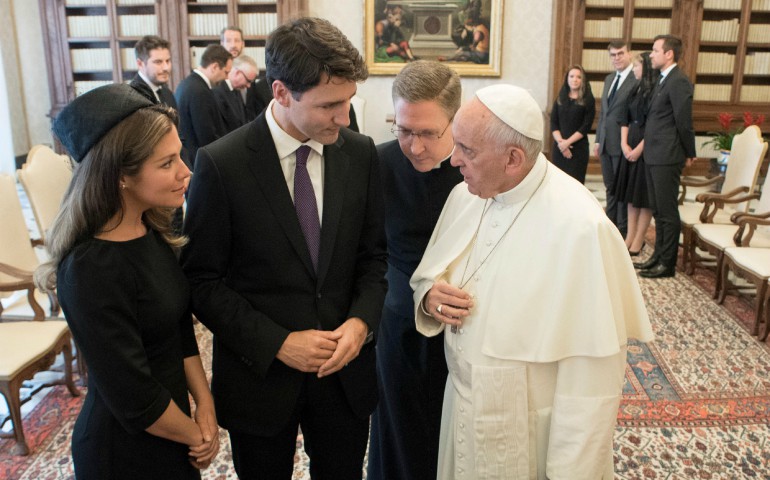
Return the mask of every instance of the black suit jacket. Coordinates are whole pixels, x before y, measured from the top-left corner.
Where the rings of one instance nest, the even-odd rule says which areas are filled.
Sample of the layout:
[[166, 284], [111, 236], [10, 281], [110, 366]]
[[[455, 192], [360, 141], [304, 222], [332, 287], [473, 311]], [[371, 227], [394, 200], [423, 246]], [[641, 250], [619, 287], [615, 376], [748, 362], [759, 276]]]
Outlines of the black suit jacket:
[[231, 89], [227, 82], [223, 81], [212, 90], [216, 99], [218, 108], [225, 131], [228, 133], [238, 128], [246, 123], [245, 108], [240, 91]]
[[194, 166], [197, 150], [201, 147], [207, 145], [225, 134], [214, 94], [203, 79], [197, 73], [193, 72], [180, 83], [175, 93], [176, 100], [178, 105], [179, 121], [179, 132], [190, 164]]
[[645, 127], [645, 139], [649, 139], [644, 146], [644, 161], [649, 165], [684, 165], [685, 159], [696, 155], [695, 138], [692, 123], [692, 113], [693, 87], [689, 80], [679, 67], [675, 66], [665, 78], [661, 84], [655, 86]]
[[[161, 103], [173, 108], [177, 110], [177, 104], [173, 93], [166, 85], [161, 85], [158, 94]], [[144, 90], [146, 95], [152, 95], [151, 99], [154, 98], [154, 94], [151, 89], [151, 88], [138, 73], [132, 78], [130, 85], [139, 90]]]
[[634, 76], [633, 72], [630, 72], [615, 93], [611, 102], [609, 100], [609, 92], [618, 72], [609, 73], [605, 78], [596, 133], [596, 141], [599, 145], [599, 153], [618, 157], [622, 154], [620, 145], [621, 137], [621, 123], [627, 121], [628, 109], [627, 101], [631, 92], [638, 83]]
[[247, 121], [251, 121], [261, 114], [273, 98], [271, 87], [269, 86], [266, 78], [261, 78], [255, 82], [247, 89], [246, 104], [246, 117]]
[[[324, 182], [322, 232], [317, 275], [314, 269], [264, 114], [209, 146], [200, 149], [189, 194], [185, 231], [190, 240], [182, 255], [182, 264], [192, 286], [192, 308], [198, 319], [214, 332], [213, 389], [219, 421], [223, 427], [257, 435], [273, 435], [286, 425], [307, 374], [294, 370], [274, 357], [290, 332], [318, 328], [331, 331], [351, 317], [361, 317], [373, 333], [377, 331], [385, 294], [386, 247], [377, 153], [371, 139], [343, 128], [336, 144], [324, 146]], [[367, 418], [377, 403], [374, 341], [363, 346], [359, 356], [337, 374], [352, 409], [360, 418]]]

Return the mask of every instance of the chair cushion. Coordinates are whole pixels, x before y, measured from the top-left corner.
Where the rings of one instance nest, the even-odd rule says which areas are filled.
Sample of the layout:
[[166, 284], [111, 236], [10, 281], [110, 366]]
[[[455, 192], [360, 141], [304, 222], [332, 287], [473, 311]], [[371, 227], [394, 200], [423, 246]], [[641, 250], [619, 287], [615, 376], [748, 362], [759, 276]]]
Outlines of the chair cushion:
[[[709, 244], [714, 247], [721, 249], [729, 247], [736, 247], [733, 238], [738, 229], [737, 225], [709, 224], [696, 224], [693, 228], [698, 237], [704, 242]], [[758, 232], [755, 232], [750, 242], [750, 247], [770, 248], [770, 236], [764, 235]]]
[[738, 266], [758, 276], [767, 278], [770, 277], [770, 248], [759, 248], [749, 247], [745, 248], [737, 247], [725, 248], [725, 255], [729, 257]]
[[61, 338], [69, 331], [66, 321], [49, 320], [51, 321], [25, 321], [0, 323], [0, 380], [5, 381], [11, 380], [24, 368], [37, 361], [51, 350]]

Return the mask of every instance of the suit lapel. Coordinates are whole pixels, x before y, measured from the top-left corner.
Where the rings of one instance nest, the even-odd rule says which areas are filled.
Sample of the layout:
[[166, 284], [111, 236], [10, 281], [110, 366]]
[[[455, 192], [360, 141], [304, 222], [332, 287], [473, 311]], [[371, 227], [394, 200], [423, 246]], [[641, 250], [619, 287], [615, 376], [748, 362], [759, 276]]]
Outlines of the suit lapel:
[[[264, 196], [266, 202], [273, 213], [277, 223], [285, 233], [289, 241], [305, 266], [311, 274], [315, 275], [309, 251], [290, 195], [286, 183], [275, 146], [263, 114], [255, 120], [247, 138], [247, 146], [252, 152], [252, 158], [248, 159], [248, 166]], [[323, 226], [322, 229], [322, 243], [321, 253], [323, 253]], [[326, 211], [326, 199], [323, 207]]]
[[318, 285], [322, 285], [329, 268], [342, 213], [345, 191], [345, 183], [348, 173], [350, 157], [340, 149], [344, 141], [341, 135], [336, 144], [324, 146], [324, 178], [323, 215], [321, 233], [321, 242], [319, 254], [318, 279]]

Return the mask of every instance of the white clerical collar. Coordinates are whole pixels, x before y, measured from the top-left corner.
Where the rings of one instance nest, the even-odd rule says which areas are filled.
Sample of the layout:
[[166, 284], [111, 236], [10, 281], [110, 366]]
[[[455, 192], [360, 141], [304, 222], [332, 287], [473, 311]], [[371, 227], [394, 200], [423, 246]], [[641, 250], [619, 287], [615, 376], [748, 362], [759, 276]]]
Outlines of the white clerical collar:
[[193, 70], [193, 72], [198, 74], [206, 83], [208, 86], [210, 90], [212, 87], [211, 83], [207, 76], [201, 71], [196, 68], [196, 69]]
[[667, 68], [663, 70], [661, 70], [661, 77], [660, 81], [662, 82], [664, 78], [668, 75], [673, 68], [677, 66], [677, 63], [674, 63]]
[[451, 160], [452, 155], [454, 151], [454, 145], [448, 156], [436, 164], [433, 168], [433, 170], [435, 170], [440, 169], [443, 163]]
[[541, 152], [538, 156], [533, 167], [523, 180], [518, 185], [507, 191], [494, 196], [493, 201], [506, 205], [512, 205], [527, 200], [539, 186], [546, 172], [548, 161]]
[[303, 143], [293, 137], [283, 130], [275, 119], [273, 112], [273, 107], [276, 100], [272, 99], [266, 110], [265, 116], [279, 159], [284, 158], [292, 154], [302, 145], [307, 145], [313, 150], [321, 156], [323, 156], [323, 146], [320, 142], [310, 139]]

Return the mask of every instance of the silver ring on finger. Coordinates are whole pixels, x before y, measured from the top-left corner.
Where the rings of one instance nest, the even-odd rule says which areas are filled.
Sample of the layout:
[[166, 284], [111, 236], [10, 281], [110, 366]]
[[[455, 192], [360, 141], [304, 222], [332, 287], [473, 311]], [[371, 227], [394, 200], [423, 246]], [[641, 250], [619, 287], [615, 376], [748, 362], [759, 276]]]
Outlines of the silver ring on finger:
[[439, 314], [443, 314], [442, 312], [443, 304], [439, 304], [436, 308], [436, 309]]

